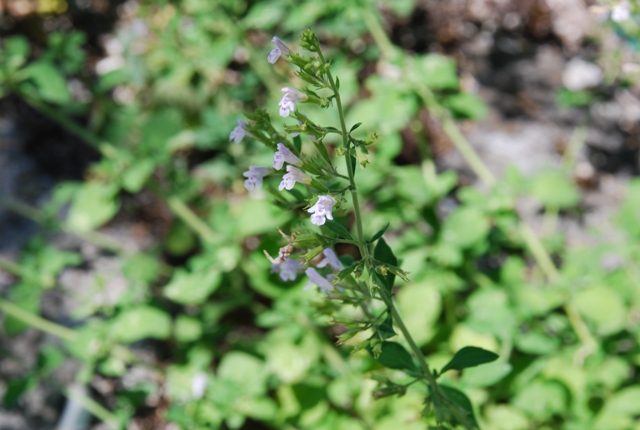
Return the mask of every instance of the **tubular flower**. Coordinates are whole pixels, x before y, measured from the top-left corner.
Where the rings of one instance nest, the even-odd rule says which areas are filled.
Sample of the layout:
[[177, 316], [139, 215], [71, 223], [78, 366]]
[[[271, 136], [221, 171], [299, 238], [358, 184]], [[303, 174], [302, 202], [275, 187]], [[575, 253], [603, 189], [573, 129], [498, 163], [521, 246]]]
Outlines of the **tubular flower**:
[[306, 174], [292, 165], [288, 165], [286, 169], [288, 173], [284, 175], [283, 179], [279, 186], [279, 191], [284, 189], [291, 190], [294, 186], [297, 181], [304, 184], [310, 184], [311, 180]]
[[274, 156], [273, 163], [273, 167], [277, 170], [281, 170], [283, 166], [284, 162], [298, 166], [302, 166], [302, 161], [281, 143], [277, 143], [277, 151]]
[[287, 258], [283, 263], [279, 264], [274, 264], [272, 267], [272, 272], [279, 272], [279, 277], [284, 281], [294, 281], [297, 276], [297, 272], [301, 265], [300, 261]]
[[329, 248], [322, 250], [325, 258], [317, 264], [317, 267], [322, 268], [326, 267], [328, 265], [332, 267], [333, 269], [338, 271], [344, 269], [344, 265], [342, 263], [338, 258], [333, 250]]
[[263, 183], [263, 177], [267, 175], [270, 171], [270, 168], [263, 167], [249, 166], [249, 170], [244, 172], [243, 176], [247, 178], [244, 182], [244, 185], [247, 190], [250, 191], [257, 188], [261, 188]]
[[326, 223], [326, 218], [333, 220], [332, 211], [334, 204], [335, 206], [336, 201], [333, 197], [329, 196], [319, 196], [317, 201], [315, 205], [308, 209], [308, 213], [312, 213], [311, 218], [311, 223], [320, 226]]
[[331, 292], [335, 288], [333, 284], [327, 279], [320, 275], [315, 269], [310, 267], [306, 269], [305, 273], [309, 278], [309, 283], [305, 286], [305, 290], [310, 288], [314, 284], [318, 286], [321, 290], [327, 293]]
[[283, 41], [278, 38], [279, 37], [273, 36], [272, 41], [276, 46], [268, 55], [267, 59], [269, 63], [274, 64], [279, 59], [281, 55], [288, 55], [291, 51], [284, 43]]
[[281, 89], [285, 94], [279, 103], [280, 109], [280, 115], [283, 117], [288, 117], [291, 112], [295, 111], [297, 102], [303, 102], [308, 100], [308, 96], [305, 94], [295, 89], [289, 87], [285, 87]]
[[247, 125], [243, 120], [237, 119], [238, 126], [234, 128], [230, 134], [229, 139], [230, 141], [234, 141], [234, 143], [240, 143], [246, 135], [247, 136], [254, 137], [251, 133], [247, 131], [246, 127]]

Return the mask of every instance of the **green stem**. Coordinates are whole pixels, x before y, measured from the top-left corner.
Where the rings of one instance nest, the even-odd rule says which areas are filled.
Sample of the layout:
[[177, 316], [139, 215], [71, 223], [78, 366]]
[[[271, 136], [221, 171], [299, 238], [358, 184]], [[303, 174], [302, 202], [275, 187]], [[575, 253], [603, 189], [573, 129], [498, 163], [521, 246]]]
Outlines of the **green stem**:
[[122, 426], [119, 418], [94, 400], [87, 394], [76, 389], [66, 387], [64, 391], [65, 396], [76, 401], [78, 403], [86, 410], [109, 426], [110, 427], [115, 430], [121, 429]]
[[22, 271], [20, 265], [6, 259], [0, 257], [0, 270], [2, 270], [11, 274], [15, 276], [22, 276]]
[[391, 298], [382, 285], [379, 290], [379, 291], [384, 302], [391, 312], [395, 324], [400, 330], [417, 358], [424, 375], [428, 381], [429, 385], [433, 393], [437, 392], [437, 382], [430, 370], [425, 357], [421, 350], [415, 342], [405, 325]]
[[72, 341], [76, 338], [76, 334], [73, 330], [44, 319], [32, 313], [27, 311], [16, 305], [6, 300], [0, 298], [0, 311], [15, 318], [20, 320], [34, 328], [68, 341]]
[[166, 202], [170, 208], [190, 229], [196, 233], [206, 242], [211, 243], [215, 241], [215, 232], [201, 219], [180, 199], [174, 196], [165, 197]]
[[[351, 187], [351, 191], [358, 241], [358, 247], [363, 258], [367, 263], [367, 268], [371, 274], [374, 269], [364, 237], [362, 223], [362, 218], [359, 201], [353, 166], [349, 152], [349, 141], [341, 99], [332, 74], [328, 72], [328, 79], [334, 94], [339, 115], [344, 145], [347, 150], [345, 157], [349, 180]], [[428, 381], [433, 391], [437, 392], [437, 384], [434, 376], [430, 371], [424, 355], [411, 336], [393, 302], [391, 298], [382, 286], [379, 290], [383, 301], [391, 312], [395, 323], [403, 334], [411, 349], [417, 357], [425, 377]], [[320, 53], [321, 58], [324, 63], [324, 59]]]
[[111, 144], [105, 141], [103, 141], [95, 135], [69, 118], [64, 112], [58, 109], [55, 109], [40, 101], [22, 92], [17, 91], [17, 94], [25, 100], [30, 105], [35, 109], [54, 120], [66, 129], [105, 155], [110, 155], [118, 150]]
[[27, 218], [41, 225], [44, 225], [52, 221], [56, 223], [55, 227], [67, 233], [94, 244], [102, 248], [118, 254], [124, 254], [125, 250], [119, 245], [107, 236], [96, 231], [80, 232], [73, 231], [69, 229], [62, 223], [57, 220], [46, 216], [44, 212], [31, 206], [15, 200], [0, 197], [0, 205], [23, 217]]
[[[345, 156], [348, 177], [351, 187], [351, 193], [356, 221], [356, 228], [358, 239], [358, 244], [361, 254], [364, 259], [369, 259], [368, 249], [365, 244], [360, 208], [359, 197], [355, 180], [355, 175], [351, 159], [352, 157], [349, 153], [349, 138], [346, 126], [345, 117], [340, 95], [331, 72], [328, 72], [328, 78], [335, 97], [342, 132], [343, 144], [347, 152]], [[320, 53], [323, 63], [324, 59]]]

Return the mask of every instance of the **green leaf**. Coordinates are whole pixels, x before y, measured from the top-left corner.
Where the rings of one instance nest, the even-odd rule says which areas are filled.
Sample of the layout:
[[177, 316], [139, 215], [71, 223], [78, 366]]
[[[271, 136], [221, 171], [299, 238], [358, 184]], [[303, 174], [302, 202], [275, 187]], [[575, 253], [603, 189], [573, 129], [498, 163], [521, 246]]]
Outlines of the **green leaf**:
[[202, 325], [200, 321], [194, 318], [184, 315], [180, 315], [176, 318], [174, 330], [175, 339], [182, 342], [192, 342], [198, 340], [202, 335]]
[[439, 388], [443, 391], [447, 398], [463, 409], [467, 414], [466, 418], [466, 422], [461, 422], [458, 420], [454, 420], [456, 423], [464, 425], [468, 427], [475, 428], [480, 428], [476, 420], [473, 412], [473, 408], [471, 403], [467, 396], [461, 391], [452, 387], [447, 386], [439, 384]]
[[3, 399], [3, 406], [6, 408], [11, 408], [16, 405], [22, 396], [36, 386], [38, 382], [37, 378], [32, 375], [28, 376], [9, 380], [7, 384]]
[[496, 360], [499, 356], [493, 352], [477, 347], [467, 346], [458, 351], [450, 361], [444, 366], [440, 372], [440, 375], [450, 369], [461, 370], [465, 368], [477, 366], [481, 364], [488, 363]]
[[145, 160], [140, 160], [128, 168], [123, 174], [121, 178], [122, 187], [127, 191], [131, 193], [135, 193], [139, 192], [155, 169], [155, 162], [149, 158]]
[[428, 87], [434, 90], [453, 90], [458, 89], [459, 81], [457, 74], [456, 65], [455, 61], [440, 54], [429, 54], [417, 59], [416, 64], [417, 67], [416, 72], [421, 74], [424, 82]]
[[325, 224], [324, 224], [327, 228], [340, 236], [349, 240], [353, 240], [352, 236], [350, 234], [346, 228], [341, 224], [333, 220], [326, 220]]
[[352, 132], [358, 129], [362, 124], [363, 123], [359, 122], [357, 123], [351, 127], [350, 132]]
[[484, 119], [488, 113], [488, 107], [481, 98], [474, 94], [468, 93], [460, 93], [449, 96], [445, 99], [443, 105], [447, 107], [458, 118], [466, 118], [478, 120]]
[[378, 326], [378, 333], [382, 339], [387, 339], [397, 335], [393, 328], [393, 320], [391, 312], [388, 312], [387, 317], [382, 324]]
[[405, 325], [413, 337], [415, 342], [420, 346], [425, 344], [439, 331], [438, 321], [442, 311], [442, 300], [439, 290], [438, 281], [425, 281], [408, 284], [399, 289], [397, 296], [397, 305], [402, 316]]
[[297, 153], [301, 153], [302, 147], [302, 141], [300, 135], [298, 135], [293, 138], [293, 144], [294, 148], [299, 152]]
[[390, 225], [390, 223], [387, 223], [386, 225], [375, 234], [374, 235], [368, 242], [371, 243], [375, 242], [377, 240], [382, 237], [382, 235], [386, 232]]
[[29, 54], [30, 49], [28, 40], [22, 36], [14, 36], [6, 39], [4, 43], [4, 55], [0, 54], [6, 58], [7, 67], [10, 71], [14, 71], [24, 64]]
[[[374, 258], [379, 261], [385, 263], [389, 264], [393, 266], [398, 266], [398, 261], [390, 248], [382, 237], [377, 243], [374, 252]], [[376, 278], [380, 280], [382, 284], [380, 286], [385, 288], [390, 293], [392, 289], [394, 284], [395, 279], [395, 275], [389, 272], [385, 275], [375, 273]]]
[[112, 184], [108, 184], [95, 182], [90, 182], [83, 186], [75, 195], [71, 204], [67, 221], [69, 228], [74, 231], [80, 232], [84, 232], [92, 230], [102, 225], [111, 219], [118, 211], [120, 204], [117, 197], [118, 191], [117, 187]]
[[71, 96], [65, 79], [55, 66], [49, 62], [45, 61], [37, 61], [25, 67], [23, 71], [26, 77], [32, 81], [35, 85], [39, 96], [44, 100], [59, 104], [65, 104], [71, 101]]
[[508, 363], [501, 360], [484, 365], [481, 367], [470, 368], [465, 371], [461, 381], [467, 387], [487, 387], [495, 385], [499, 381], [505, 378], [512, 370], [512, 366]]
[[465, 249], [470, 248], [484, 240], [489, 231], [489, 222], [481, 211], [472, 207], [462, 207], [455, 210], [444, 222], [441, 237], [441, 241], [447, 244]]
[[578, 204], [580, 200], [580, 194], [574, 183], [567, 178], [561, 171], [549, 170], [538, 174], [533, 180], [531, 187], [531, 194], [541, 202], [544, 206], [559, 209], [572, 207]]
[[245, 396], [262, 396], [266, 390], [266, 383], [267, 375], [266, 366], [264, 362], [253, 356], [243, 352], [235, 351], [231, 351], [224, 355], [220, 361], [217, 371], [219, 378], [234, 383], [241, 394]]
[[218, 288], [221, 278], [221, 274], [215, 270], [210, 270], [193, 272], [189, 272], [183, 269], [179, 269], [175, 271], [170, 283], [163, 288], [163, 294], [168, 298], [178, 303], [187, 305], [190, 304], [201, 304]]
[[155, 256], [142, 253], [131, 255], [124, 260], [121, 270], [128, 280], [141, 283], [147, 285], [156, 280], [159, 276], [160, 268], [159, 260]]
[[[11, 302], [29, 313], [35, 314], [39, 313], [42, 290], [36, 287], [31, 283], [25, 281], [13, 286], [8, 290], [8, 297]], [[3, 330], [7, 336], [14, 336], [23, 332], [30, 328], [30, 325], [26, 323], [21, 319], [16, 318], [10, 315], [4, 315], [3, 322]]]
[[313, 141], [314, 145], [318, 151], [324, 159], [330, 166], [331, 164], [331, 158], [324, 143], [321, 141]]
[[[243, 25], [247, 26], [247, 28], [268, 29], [275, 27], [278, 23], [282, 21], [285, 15], [286, 9], [282, 7], [280, 3], [262, 2], [264, 3], [257, 3], [253, 5], [243, 20]], [[274, 46], [271, 44], [270, 48]]]
[[143, 306], [124, 311], [111, 322], [111, 335], [115, 341], [128, 343], [138, 341], [147, 338], [165, 339], [169, 337], [171, 329], [171, 320], [169, 315], [165, 312], [157, 308], [149, 306]]
[[566, 108], [570, 107], [583, 106], [588, 106], [595, 98], [595, 93], [591, 91], [587, 90], [579, 91], [572, 91], [565, 89], [560, 89], [556, 94], [556, 101], [559, 106]]
[[573, 300], [578, 310], [582, 316], [595, 324], [599, 335], [604, 336], [610, 335], [624, 329], [627, 323], [627, 317], [628, 311], [624, 302], [618, 293], [609, 286], [597, 285], [578, 291], [575, 295]]
[[[375, 358], [378, 363], [388, 368], [402, 370], [415, 370], [417, 369], [410, 354], [406, 350], [403, 346], [395, 342], [383, 341], [380, 354], [377, 358]], [[372, 353], [371, 349], [369, 352]]]
[[540, 421], [544, 421], [553, 415], [563, 413], [567, 409], [568, 394], [566, 388], [558, 382], [534, 380], [526, 385], [517, 392], [511, 403], [530, 417]]

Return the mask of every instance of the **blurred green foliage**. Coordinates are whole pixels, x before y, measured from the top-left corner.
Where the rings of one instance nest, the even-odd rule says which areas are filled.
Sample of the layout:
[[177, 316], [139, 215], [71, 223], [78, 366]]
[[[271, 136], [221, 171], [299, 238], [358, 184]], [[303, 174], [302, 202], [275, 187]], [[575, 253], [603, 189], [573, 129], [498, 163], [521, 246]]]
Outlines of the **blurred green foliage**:
[[[299, 226], [299, 217], [243, 192], [241, 172], [250, 164], [268, 164], [272, 153], [248, 139], [240, 145], [229, 144], [228, 136], [241, 112], [266, 104], [274, 114], [281, 88], [294, 78], [287, 70], [265, 63], [272, 32], [286, 40], [311, 25], [330, 51], [351, 122], [363, 121], [362, 134], [377, 131], [382, 135], [371, 154], [372, 163], [357, 173], [366, 204], [366, 234], [371, 235], [390, 224], [385, 236], [411, 277], [408, 285], [396, 280], [399, 309], [433, 369], [452, 370], [442, 375], [450, 395], [474, 410], [478, 425], [488, 429], [640, 429], [637, 419], [640, 414], [640, 328], [640, 182], [632, 180], [615, 221], [620, 234], [616, 239], [596, 236], [597, 247], [565, 248], [561, 230], [547, 238], [561, 267], [560, 277], [548, 283], [536, 267], [517, 228], [516, 198], [530, 194], [551, 215], [580, 207], [581, 193], [562, 170], [547, 170], [525, 180], [513, 169], [488, 192], [459, 186], [455, 172], [437, 172], [425, 146], [422, 159], [406, 166], [393, 163], [403, 147], [402, 133], [423, 108], [414, 87], [390, 73], [361, 73], [378, 60], [379, 50], [369, 40], [362, 9], [372, 7], [371, 2], [256, 1], [252, 2], [190, 0], [182, 2], [142, 2], [132, 21], [122, 22], [113, 36], [121, 51], [111, 55], [120, 66], [95, 76], [85, 66], [84, 36], [78, 32], [50, 34], [46, 50], [34, 56], [25, 37], [5, 38], [0, 56], [0, 95], [16, 93], [100, 150], [103, 158], [89, 168], [85, 181], [62, 184], [42, 211], [47, 227], [82, 235], [108, 224], [122, 209], [123, 196], [150, 190], [173, 212], [175, 218], [165, 237], [144, 254], [118, 253], [129, 290], [114, 303], [84, 304], [77, 312], [79, 326], [61, 348], [43, 347], [36, 366], [5, 385], [4, 405], [10, 407], [70, 356], [86, 365], [77, 379], [87, 383], [95, 373], [120, 378], [137, 361], [114, 346], [154, 339], [161, 343], [166, 359], [154, 369], [162, 377], [118, 390], [113, 411], [124, 426], [149, 397], [161, 393], [168, 406], [160, 415], [183, 428], [254, 428], [258, 424], [277, 429], [422, 429], [423, 388], [410, 386], [403, 397], [389, 397], [377, 392], [380, 364], [399, 370], [416, 365], [401, 344], [385, 340], [377, 361], [364, 351], [353, 351], [354, 339], [335, 347], [337, 330], [329, 317], [350, 319], [356, 309], [337, 309], [320, 293], [303, 290], [304, 280], [284, 284], [273, 274], [262, 252], [282, 246], [277, 229]], [[18, 263], [22, 274], [5, 299], [37, 315], [44, 290], [55, 288], [59, 272], [84, 260], [79, 253], [58, 251], [38, 237], [25, 248]], [[416, 72], [455, 118], [482, 119], [488, 108], [474, 95], [461, 91], [455, 61], [438, 54], [415, 55]], [[453, 354], [467, 344], [498, 353], [495, 363], [465, 370], [465, 358]], [[586, 354], [563, 306], [573, 305], [598, 343]], [[24, 320], [5, 314], [2, 330], [10, 337], [30, 327]], [[406, 17], [414, 8], [413, 0], [381, 2], [391, 13]], [[561, 93], [560, 104], [588, 104], [592, 95]], [[81, 82], [89, 98], [70, 92], [70, 79]], [[187, 263], [169, 267], [162, 255], [183, 257]], [[197, 377], [207, 381], [204, 393], [193, 389]], [[77, 114], [89, 119], [85, 129], [74, 124]], [[325, 111], [317, 111], [326, 123], [338, 121]], [[404, 373], [391, 370], [387, 374], [401, 381]], [[57, 216], [65, 206], [69, 214], [63, 219]], [[199, 214], [203, 226], [189, 216]]]

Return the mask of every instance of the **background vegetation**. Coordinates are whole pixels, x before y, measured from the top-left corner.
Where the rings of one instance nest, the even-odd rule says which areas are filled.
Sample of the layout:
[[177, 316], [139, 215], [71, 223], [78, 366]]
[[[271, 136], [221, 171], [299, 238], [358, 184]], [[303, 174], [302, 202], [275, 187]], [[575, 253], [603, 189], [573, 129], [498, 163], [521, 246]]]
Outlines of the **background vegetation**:
[[[541, 0], [505, 6], [490, 1], [440, 5], [436, 2], [392, 1], [156, 1], [131, 2], [27, 0], [4, 5], [0, 77], [1, 113], [16, 129], [4, 132], [2, 144], [33, 159], [39, 173], [11, 176], [0, 190], [4, 239], [0, 267], [2, 330], [0, 359], [1, 429], [86, 428], [183, 429], [425, 429], [432, 421], [421, 417], [423, 395], [411, 386], [403, 396], [382, 398], [378, 384], [399, 375], [383, 368], [353, 338], [337, 345], [345, 321], [358, 315], [356, 308], [337, 308], [320, 292], [304, 289], [306, 278], [284, 283], [272, 272], [262, 249], [274, 254], [283, 243], [277, 227], [290, 232], [305, 217], [272, 204], [273, 183], [257, 193], [245, 192], [242, 173], [250, 165], [270, 165], [273, 153], [249, 138], [235, 146], [228, 137], [242, 113], [264, 105], [275, 118], [281, 89], [297, 79], [283, 63], [266, 63], [273, 34], [293, 45], [302, 29], [313, 28], [333, 62], [350, 123], [363, 122], [361, 133], [380, 132], [368, 166], [357, 171], [369, 236], [390, 223], [385, 236], [410, 277], [410, 283], [395, 282], [400, 311], [432, 367], [441, 369], [462, 346], [474, 345], [500, 354], [495, 363], [442, 375], [471, 399], [479, 426], [488, 429], [639, 429], [640, 408], [640, 182], [634, 179], [637, 167], [639, 85], [637, 4], [629, 3], [629, 16], [614, 22], [610, 3], [574, 6], [593, 20], [578, 38], [554, 20], [579, 12], [558, 10]], [[515, 154], [516, 166], [551, 145], [555, 149], [546, 167], [525, 172], [514, 166], [500, 170], [464, 137], [503, 118], [538, 119], [564, 121], [564, 140], [545, 145], [542, 132], [533, 147]], [[539, 57], [545, 46], [559, 51], [559, 83], [531, 82], [521, 59]], [[579, 86], [566, 77], [570, 63], [579, 58], [584, 63]], [[323, 124], [338, 123], [332, 111], [317, 110]], [[490, 49], [469, 55], [484, 36], [490, 37]], [[615, 177], [619, 197], [614, 206], [606, 198]], [[348, 245], [335, 248], [338, 255], [357, 255]], [[338, 221], [351, 229], [352, 217], [346, 211]], [[8, 233], [17, 226], [26, 234]], [[508, 81], [509, 69], [519, 78]]]

